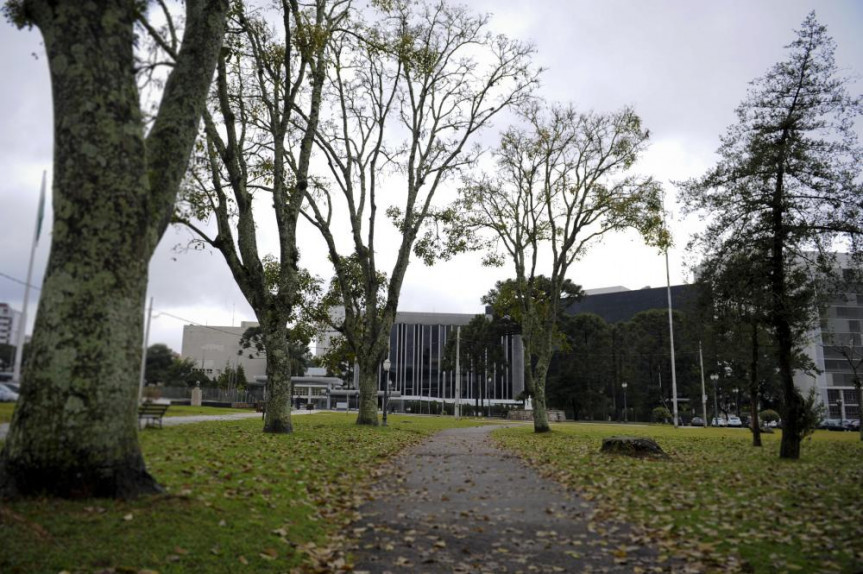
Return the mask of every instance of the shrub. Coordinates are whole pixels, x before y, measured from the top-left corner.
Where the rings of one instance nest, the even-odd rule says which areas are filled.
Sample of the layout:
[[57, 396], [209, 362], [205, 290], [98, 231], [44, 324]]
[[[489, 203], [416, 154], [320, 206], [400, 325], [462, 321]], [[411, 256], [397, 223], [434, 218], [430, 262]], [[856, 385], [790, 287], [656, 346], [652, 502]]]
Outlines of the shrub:
[[671, 412], [667, 408], [663, 406], [659, 406], [652, 410], [652, 421], [662, 423], [669, 423], [672, 417]]
[[778, 412], [772, 409], [767, 409], [759, 412], [759, 417], [762, 423], [777, 422], [781, 420], [780, 416]]

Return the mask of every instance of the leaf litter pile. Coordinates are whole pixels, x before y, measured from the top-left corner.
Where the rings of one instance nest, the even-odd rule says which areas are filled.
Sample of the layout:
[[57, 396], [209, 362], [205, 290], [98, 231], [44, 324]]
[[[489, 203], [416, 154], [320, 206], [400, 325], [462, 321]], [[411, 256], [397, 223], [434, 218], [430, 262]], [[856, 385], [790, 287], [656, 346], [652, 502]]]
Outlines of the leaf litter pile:
[[554, 432], [537, 435], [524, 428], [502, 430], [494, 434], [501, 445], [518, 453], [542, 473], [597, 504], [592, 519], [596, 524], [627, 524], [654, 542], [664, 556], [685, 559], [692, 572], [858, 572], [863, 570], [863, 446], [857, 434], [820, 431], [802, 444], [802, 457], [797, 462], [778, 459], [779, 435], [766, 435], [763, 448], [752, 448], [750, 434], [744, 429], [700, 429], [659, 426], [627, 427], [626, 434], [654, 438], [670, 456], [669, 460], [640, 459], [599, 453], [602, 438], [621, 433], [619, 426], [592, 424], [563, 424], [552, 427]]

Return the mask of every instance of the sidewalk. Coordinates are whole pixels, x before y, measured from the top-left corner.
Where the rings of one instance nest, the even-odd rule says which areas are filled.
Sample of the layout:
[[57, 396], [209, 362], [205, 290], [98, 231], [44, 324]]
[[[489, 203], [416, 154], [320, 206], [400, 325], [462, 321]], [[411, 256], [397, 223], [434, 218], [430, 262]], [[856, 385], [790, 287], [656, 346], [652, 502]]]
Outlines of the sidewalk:
[[669, 570], [671, 565], [655, 563], [656, 553], [639, 538], [617, 527], [590, 523], [592, 505], [554, 483], [541, 477], [516, 457], [494, 446], [487, 434], [496, 427], [485, 427], [445, 430], [399, 457], [392, 468], [374, 488], [374, 500], [363, 505], [359, 510], [361, 517], [350, 529], [358, 539], [348, 550], [354, 558], [355, 574], [397, 572], [447, 573], [644, 572]]
[[[168, 416], [163, 417], [163, 426], [174, 426], [201, 422], [235, 420], [241, 419], [256, 418], [261, 419], [261, 413], [249, 412], [251, 413], [235, 413], [223, 415], [197, 415], [172, 417]], [[2, 423], [0, 426], [0, 440], [5, 439], [9, 428], [9, 423]], [[295, 416], [309, 414], [320, 411], [292, 410], [291, 417]]]

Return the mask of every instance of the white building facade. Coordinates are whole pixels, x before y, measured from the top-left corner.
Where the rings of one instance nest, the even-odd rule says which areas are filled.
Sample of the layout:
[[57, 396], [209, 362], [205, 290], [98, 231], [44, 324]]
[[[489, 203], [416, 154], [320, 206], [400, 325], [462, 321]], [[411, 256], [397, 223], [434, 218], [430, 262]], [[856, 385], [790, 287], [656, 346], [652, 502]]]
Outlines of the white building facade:
[[0, 344], [17, 345], [17, 337], [21, 316], [21, 312], [14, 310], [11, 306], [6, 303], [0, 303]]
[[259, 353], [254, 348], [243, 350], [239, 344], [243, 334], [248, 328], [258, 326], [257, 322], [242, 322], [239, 327], [221, 326], [184, 325], [181, 358], [192, 360], [207, 377], [216, 378], [224, 372], [227, 366], [235, 370], [242, 365], [248, 380], [266, 376], [266, 352]]

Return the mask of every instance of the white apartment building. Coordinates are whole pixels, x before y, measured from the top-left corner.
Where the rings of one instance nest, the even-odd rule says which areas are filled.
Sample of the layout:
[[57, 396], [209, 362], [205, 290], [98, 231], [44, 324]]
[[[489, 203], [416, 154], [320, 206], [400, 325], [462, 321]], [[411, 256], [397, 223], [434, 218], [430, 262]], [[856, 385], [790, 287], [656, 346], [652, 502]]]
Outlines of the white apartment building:
[[836, 419], [861, 419], [861, 408], [854, 384], [854, 374], [851, 365], [843, 352], [858, 362], [863, 356], [863, 285], [858, 285], [856, 291], [839, 294], [830, 301], [825, 311], [821, 315], [819, 323], [811, 331], [805, 352], [813, 360], [819, 372], [812, 374], [803, 373], [798, 371], [795, 375], [795, 384], [805, 396], [813, 386], [827, 410], [826, 417]]
[[19, 326], [21, 316], [21, 312], [12, 309], [10, 305], [6, 303], [0, 303], [0, 344], [17, 345], [17, 333]]

